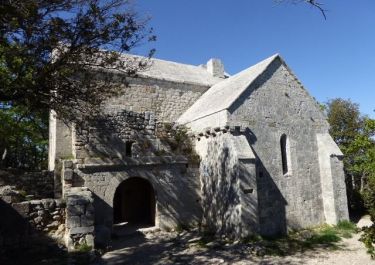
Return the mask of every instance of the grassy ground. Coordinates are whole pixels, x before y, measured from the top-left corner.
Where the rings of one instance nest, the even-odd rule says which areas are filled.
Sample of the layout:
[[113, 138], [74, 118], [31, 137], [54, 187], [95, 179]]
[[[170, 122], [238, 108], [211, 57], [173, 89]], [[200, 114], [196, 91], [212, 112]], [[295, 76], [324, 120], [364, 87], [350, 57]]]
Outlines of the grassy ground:
[[[353, 234], [358, 232], [355, 224], [348, 221], [343, 221], [335, 226], [325, 225], [297, 231], [291, 232], [285, 237], [273, 238], [266, 238], [258, 236], [251, 237], [244, 239], [242, 243], [251, 244], [257, 247], [260, 255], [269, 255], [284, 256], [293, 254], [297, 252], [301, 252], [312, 249], [322, 247], [334, 250], [338, 249], [338, 243], [344, 238], [351, 238]], [[197, 243], [201, 247], [209, 247], [213, 239], [209, 237], [204, 237]]]

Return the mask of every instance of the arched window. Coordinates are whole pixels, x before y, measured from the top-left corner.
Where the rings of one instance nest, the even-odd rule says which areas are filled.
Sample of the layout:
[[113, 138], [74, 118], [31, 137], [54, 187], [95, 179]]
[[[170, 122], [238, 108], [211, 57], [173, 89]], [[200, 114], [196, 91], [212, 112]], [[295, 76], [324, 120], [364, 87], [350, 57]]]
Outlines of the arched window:
[[282, 167], [283, 173], [284, 175], [288, 173], [288, 154], [287, 150], [288, 146], [286, 145], [288, 145], [287, 141], [288, 141], [287, 137], [284, 133], [281, 137], [280, 141], [281, 153], [282, 163]]

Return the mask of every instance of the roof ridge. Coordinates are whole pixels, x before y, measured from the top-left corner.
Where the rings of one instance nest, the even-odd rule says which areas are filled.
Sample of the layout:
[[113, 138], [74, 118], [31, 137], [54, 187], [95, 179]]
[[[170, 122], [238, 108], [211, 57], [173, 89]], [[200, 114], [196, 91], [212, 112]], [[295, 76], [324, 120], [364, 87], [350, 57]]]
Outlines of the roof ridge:
[[177, 82], [196, 85], [196, 84], [201, 86], [210, 87], [215, 84], [222, 81], [224, 79], [214, 76], [204, 68], [199, 66], [170, 61], [154, 58], [148, 58], [143, 56], [130, 54], [122, 54], [121, 59], [126, 60], [148, 60], [149, 64], [146, 68], [137, 72], [139, 76], [155, 78], [155, 79], [167, 81]]
[[210, 115], [226, 109], [229, 109], [232, 105], [252, 83], [256, 80], [258, 76], [262, 75], [273, 62], [278, 58], [282, 60], [279, 54], [275, 54], [263, 60], [220, 82], [213, 85], [187, 110], [180, 116], [177, 122], [184, 124], [191, 122]]

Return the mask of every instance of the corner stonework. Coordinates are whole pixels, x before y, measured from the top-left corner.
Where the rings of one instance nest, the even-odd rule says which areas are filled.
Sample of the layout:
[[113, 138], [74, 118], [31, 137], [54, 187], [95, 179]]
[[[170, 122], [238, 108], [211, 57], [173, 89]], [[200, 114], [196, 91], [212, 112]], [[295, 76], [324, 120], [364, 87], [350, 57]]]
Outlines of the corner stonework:
[[326, 223], [335, 225], [342, 220], [349, 220], [349, 217], [347, 205], [347, 199], [345, 183], [345, 178], [342, 159], [343, 155], [342, 153], [329, 134], [325, 133], [326, 134], [317, 134], [317, 138], [319, 161], [320, 172], [322, 192], [324, 211]]

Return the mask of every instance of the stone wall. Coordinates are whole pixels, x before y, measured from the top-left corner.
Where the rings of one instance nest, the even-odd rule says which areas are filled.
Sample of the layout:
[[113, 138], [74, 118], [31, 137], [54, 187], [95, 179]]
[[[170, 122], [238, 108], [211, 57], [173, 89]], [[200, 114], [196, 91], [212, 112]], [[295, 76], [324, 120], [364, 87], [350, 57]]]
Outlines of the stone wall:
[[147, 111], [141, 113], [125, 110], [107, 109], [106, 113], [94, 122], [90, 124], [89, 128], [78, 131], [77, 135], [75, 148], [76, 152], [76, 159], [82, 159], [85, 163], [88, 158], [102, 158], [113, 159], [115, 158], [122, 159], [126, 157], [137, 157], [143, 155], [150, 155], [153, 151], [158, 150], [158, 143], [155, 136], [156, 123], [155, 114]]
[[[206, 91], [209, 87], [204, 85], [183, 83], [149, 78], [130, 78], [128, 81], [130, 85], [118, 84], [120, 90], [119, 95], [108, 100], [103, 105], [104, 114], [95, 122], [85, 125], [77, 131], [69, 129], [60, 121], [51, 116], [51, 123], [55, 125], [51, 131], [50, 142], [55, 143], [51, 145], [50, 154], [50, 167], [52, 171], [55, 167], [54, 161], [57, 159], [66, 159], [72, 157], [79, 159], [83, 159], [89, 157], [103, 158], [105, 156], [121, 158], [126, 154], [126, 141], [132, 142], [136, 139], [144, 138], [141, 144], [132, 146], [135, 154], [144, 155], [143, 149], [147, 148], [148, 143], [147, 138], [151, 138], [151, 140], [154, 144], [154, 148], [158, 149], [158, 140], [154, 138], [157, 124], [168, 123], [172, 123]], [[113, 132], [113, 127], [117, 127], [115, 131]]]
[[54, 182], [53, 178], [53, 174], [47, 171], [29, 172], [25, 172], [20, 170], [12, 169], [8, 169], [6, 170], [0, 170], [0, 186], [4, 186], [8, 185], [10, 186], [14, 186], [16, 190], [21, 191], [21, 196], [28, 196], [28, 200], [29, 199], [52, 198], [54, 194], [53, 189]]
[[82, 246], [94, 247], [94, 223], [95, 217], [93, 204], [94, 200], [92, 193], [87, 188], [83, 187], [76, 188], [70, 188], [66, 191], [65, 195], [66, 203], [66, 223], [65, 240], [65, 244], [70, 251], [79, 249], [81, 245]]
[[121, 85], [122, 92], [120, 96], [109, 100], [107, 106], [130, 110], [136, 112], [140, 112], [151, 111], [155, 113], [156, 117], [159, 121], [168, 122], [176, 121], [178, 117], [200, 97], [209, 87], [200, 85], [193, 85], [186, 83], [181, 83], [152, 79], [138, 78], [129, 80], [130, 86]]
[[20, 215], [27, 219], [33, 228], [39, 231], [47, 233], [57, 238], [62, 238], [65, 228], [65, 204], [62, 200], [48, 199], [42, 199], [40, 200], [36, 200], [26, 201], [18, 203], [13, 203], [12, 206]]
[[203, 218], [202, 224], [203, 228], [218, 235], [229, 237], [236, 239], [250, 236], [259, 232], [258, 209], [258, 200], [255, 166], [255, 157], [244, 134], [232, 128], [221, 128], [216, 128], [200, 133], [196, 135], [196, 149], [201, 158], [200, 169], [201, 194], [202, 198]]
[[110, 109], [101, 118], [90, 124], [88, 128], [77, 132], [76, 143], [75, 147], [76, 153], [76, 158], [82, 163], [92, 163], [92, 161], [101, 162], [117, 161], [118, 162], [127, 158], [132, 157], [136, 158], [143, 157], [183, 154], [188, 155], [192, 155], [193, 148], [187, 131], [184, 127], [174, 128], [173, 123], [166, 123], [157, 120], [154, 112], [148, 111], [140, 113], [126, 110], [122, 110]]
[[65, 203], [61, 200], [52, 199], [53, 195], [53, 174], [47, 171], [37, 172], [25, 172], [20, 170], [10, 169], [0, 171], [0, 203], [1, 209], [0, 211], [2, 215], [0, 225], [0, 247], [9, 248], [15, 248], [28, 245], [29, 238], [35, 234], [46, 235], [62, 242], [62, 238], [64, 234], [65, 210]]
[[65, 227], [65, 204], [60, 200], [49, 199], [35, 200], [13, 203], [4, 202], [0, 195], [0, 210], [3, 216], [0, 220], [0, 249], [18, 248], [28, 245], [31, 237], [40, 232], [62, 243]]
[[146, 157], [138, 159], [125, 159], [123, 164], [102, 164], [78, 165], [74, 172], [73, 183], [77, 183], [90, 189], [94, 195], [95, 223], [95, 231], [103, 231], [98, 239], [103, 245], [103, 238], [109, 238], [112, 229], [113, 221], [113, 203], [116, 190], [122, 182], [130, 178], [141, 178], [147, 180], [151, 185], [155, 194], [156, 209], [155, 218], [155, 225], [163, 229], [170, 229], [175, 228], [180, 225], [191, 226], [198, 226], [201, 218], [201, 211], [199, 189], [199, 180], [197, 168], [189, 168], [185, 157]]
[[[235, 125], [249, 128], [248, 139], [258, 159], [257, 172], [259, 211], [259, 219], [262, 234], [270, 234], [285, 233], [287, 228], [298, 228], [325, 223], [323, 207], [316, 134], [328, 131], [328, 124], [316, 101], [309, 96], [306, 91], [285, 66], [278, 61], [273, 62], [269, 70], [260, 77], [237, 101], [234, 107], [230, 110], [229, 125]], [[288, 172], [283, 172], [282, 152], [280, 141], [283, 134], [287, 136]]]

